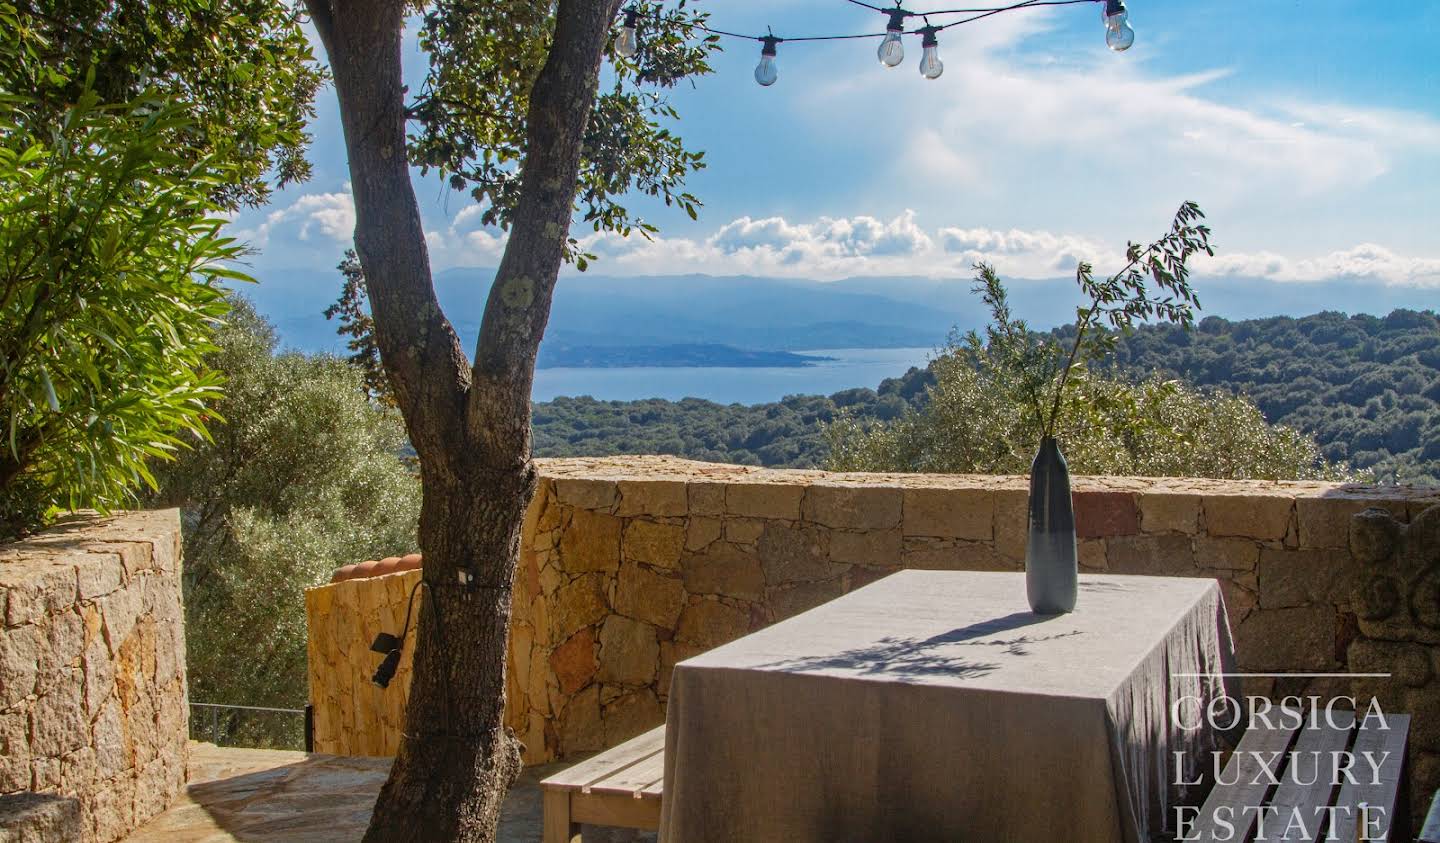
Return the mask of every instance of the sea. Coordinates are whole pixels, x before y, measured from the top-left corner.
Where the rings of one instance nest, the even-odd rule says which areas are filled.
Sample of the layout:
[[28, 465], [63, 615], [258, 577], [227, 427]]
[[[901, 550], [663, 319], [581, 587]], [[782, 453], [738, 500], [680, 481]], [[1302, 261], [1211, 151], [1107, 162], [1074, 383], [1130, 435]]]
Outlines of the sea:
[[829, 394], [856, 387], [876, 388], [884, 378], [901, 376], [911, 367], [924, 367], [937, 351], [933, 348], [825, 349], [796, 352], [830, 359], [806, 367], [628, 367], [606, 368], [550, 368], [536, 370], [532, 400], [548, 401], [560, 396], [589, 396], [598, 400], [635, 400], [653, 398], [676, 400], [691, 397], [722, 403], [756, 404], [774, 402], [791, 394]]

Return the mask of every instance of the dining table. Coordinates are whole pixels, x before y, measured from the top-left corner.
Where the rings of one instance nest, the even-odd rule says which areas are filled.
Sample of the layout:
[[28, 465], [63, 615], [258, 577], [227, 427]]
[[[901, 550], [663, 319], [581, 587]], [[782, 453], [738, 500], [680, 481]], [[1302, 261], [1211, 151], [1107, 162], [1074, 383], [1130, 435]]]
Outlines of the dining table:
[[1028, 608], [1023, 572], [904, 570], [676, 665], [669, 688], [660, 837], [666, 843], [721, 841], [918, 841], [1147, 843], [1165, 833], [1175, 806], [1195, 799], [1192, 784], [1203, 780], [1213, 756], [1236, 738], [1233, 726], [1203, 714], [1239, 700], [1231, 635], [1221, 588], [1215, 579], [1087, 574], [1079, 576], [1078, 602], [1071, 613], [1039, 616]]

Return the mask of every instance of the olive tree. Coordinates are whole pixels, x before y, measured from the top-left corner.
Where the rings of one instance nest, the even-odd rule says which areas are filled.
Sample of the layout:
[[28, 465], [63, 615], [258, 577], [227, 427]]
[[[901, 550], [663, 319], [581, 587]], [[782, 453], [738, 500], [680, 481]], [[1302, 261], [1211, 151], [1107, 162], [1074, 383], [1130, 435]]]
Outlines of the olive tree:
[[825, 429], [830, 448], [827, 466], [833, 470], [1000, 474], [1026, 474], [1041, 436], [1056, 436], [1064, 442], [1068, 464], [1076, 473], [1252, 479], [1349, 479], [1346, 469], [1323, 460], [1314, 441], [1295, 429], [1269, 424], [1254, 403], [1244, 396], [1205, 390], [1152, 374], [1138, 377], [1107, 365], [1118, 339], [1137, 322], [1151, 316], [1189, 328], [1198, 301], [1188, 285], [1185, 259], [1208, 246], [1208, 230], [1194, 225], [1199, 211], [1186, 204], [1168, 234], [1148, 247], [1129, 245], [1127, 266], [1118, 274], [1097, 282], [1088, 264], [1079, 264], [1077, 281], [1090, 303], [1078, 309], [1076, 323], [1052, 334], [1035, 332], [1011, 311], [1005, 286], [991, 265], [978, 264], [975, 289], [990, 310], [991, 320], [984, 330], [953, 335], [928, 368], [935, 379], [919, 406], [890, 421], [867, 421], [844, 416]]
[[[297, 708], [307, 703], [305, 588], [325, 583], [338, 565], [413, 551], [420, 495], [419, 480], [404, 462], [405, 434], [396, 412], [369, 401], [361, 369], [333, 355], [277, 352], [274, 330], [242, 299], [237, 299], [204, 362], [225, 378], [225, 393], [213, 407], [225, 420], [210, 425], [211, 438], [154, 467], [159, 489], [146, 504], [182, 507], [185, 561], [183, 577], [190, 698], [199, 702]], [[285, 742], [298, 749], [298, 722], [276, 718], [238, 719], [227, 731], [261, 743]]]
[[[423, 599], [403, 739], [375, 809], [366, 840], [493, 840], [502, 798], [521, 767], [518, 740], [503, 727], [506, 642], [522, 520], [538, 481], [531, 455], [530, 396], [536, 358], [562, 262], [587, 260], [569, 229], [576, 213], [594, 228], [626, 234], [654, 230], [616, 201], [634, 188], [694, 212], [695, 199], [680, 190], [685, 175], [702, 163], [663, 123], [674, 116], [662, 89], [691, 74], [704, 72], [713, 40], [693, 37], [697, 16], [683, 8], [640, 2], [647, 36], [634, 58], [615, 56], [607, 88], [600, 89], [601, 61], [610, 53], [620, 0], [474, 3], [442, 0], [426, 7], [418, 25], [430, 67], [424, 79], [405, 80], [402, 71], [403, 34], [412, 6], [400, 0], [306, 0], [328, 57], [341, 116], [356, 211], [355, 247], [366, 280], [381, 360], [417, 455], [424, 484], [418, 540], [425, 557]], [[482, 204], [484, 221], [507, 228], [509, 236], [487, 299], [472, 361], [437, 302], [411, 167], [435, 169]]]

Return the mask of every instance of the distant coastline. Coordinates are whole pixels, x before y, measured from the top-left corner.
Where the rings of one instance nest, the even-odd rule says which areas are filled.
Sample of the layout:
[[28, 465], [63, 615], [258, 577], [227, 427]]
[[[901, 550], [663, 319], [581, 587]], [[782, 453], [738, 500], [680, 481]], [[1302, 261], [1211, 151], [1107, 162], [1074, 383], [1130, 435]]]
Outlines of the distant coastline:
[[607, 346], [542, 346], [536, 368], [636, 368], [647, 367], [670, 368], [808, 368], [834, 359], [830, 357], [784, 351], [742, 349], [722, 344], [675, 344], [671, 345]]

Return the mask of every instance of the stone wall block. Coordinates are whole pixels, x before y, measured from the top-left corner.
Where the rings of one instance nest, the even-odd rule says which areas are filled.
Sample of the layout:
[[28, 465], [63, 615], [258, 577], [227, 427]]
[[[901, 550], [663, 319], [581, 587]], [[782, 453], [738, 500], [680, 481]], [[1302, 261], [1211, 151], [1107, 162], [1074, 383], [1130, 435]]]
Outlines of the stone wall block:
[[[145, 584], [161, 581], [158, 577], [140, 577], [142, 589], [123, 589], [97, 601], [104, 620], [105, 639], [112, 656], [117, 656], [123, 643], [131, 633], [144, 608], [144, 595], [142, 590]], [[179, 618], [168, 618], [178, 623]]]
[[600, 632], [600, 665], [596, 676], [600, 681], [635, 686], [647, 686], [655, 681], [659, 658], [659, 643], [654, 626], [619, 615], [612, 615], [605, 620]]
[[962, 539], [974, 541], [991, 541], [994, 537], [995, 497], [988, 488], [905, 488], [902, 494], [904, 535]]
[[845, 579], [846, 591], [852, 591], [857, 590], [897, 572], [897, 568], [879, 568], [865, 567], [856, 565], [851, 568]]
[[756, 518], [727, 518], [724, 522], [724, 537], [726, 541], [735, 544], [754, 545], [763, 533], [768, 521]]
[[19, 710], [0, 713], [0, 794], [28, 789], [30, 783], [29, 721], [27, 712]]
[[832, 579], [844, 574], [846, 566], [830, 561], [829, 531], [810, 525], [788, 525], [774, 521], [767, 526], [758, 543], [758, 551], [767, 585], [774, 586], [793, 582]]
[[1140, 515], [1135, 495], [1127, 492], [1111, 492], [1083, 491], [1072, 494], [1077, 538], [1098, 538], [1131, 535], [1140, 532]]
[[[686, 588], [680, 579], [659, 573], [631, 561], [622, 566], [618, 577], [615, 602], [616, 611], [626, 616], [651, 623], [663, 629], [674, 629], [684, 604]], [[754, 566], [758, 573], [758, 560]]]
[[585, 509], [577, 509], [572, 516], [570, 524], [562, 536], [558, 547], [564, 570], [573, 573], [591, 571], [618, 571], [621, 559], [621, 531], [622, 521], [617, 517]]
[[98, 776], [103, 779], [109, 779], [131, 768], [132, 760], [126, 744], [124, 715], [118, 698], [113, 696], [108, 699], [92, 725], [92, 739]]
[[664, 710], [653, 688], [646, 687], [624, 693], [602, 707], [603, 732], [606, 746], [615, 746], [664, 723]]
[[1106, 540], [1107, 561], [1110, 573], [1180, 576], [1200, 576], [1200, 571], [1196, 565], [1190, 537], [1176, 534], [1144, 534], [1135, 536], [1120, 536]]
[[1099, 538], [1078, 539], [1077, 547], [1079, 568], [1083, 571], [1090, 572], [1107, 572], [1109, 566], [1105, 539]]
[[1237, 663], [1242, 670], [1257, 672], [1271, 671], [1288, 672], [1334, 670], [1340, 666], [1335, 658], [1336, 612], [1330, 607], [1297, 607], [1270, 609], [1260, 608], [1248, 614], [1234, 631]]
[[1238, 536], [1264, 541], [1283, 541], [1289, 529], [1294, 507], [1294, 496], [1279, 494], [1249, 495], [1236, 494], [1207, 496], [1203, 503], [1206, 531], [1213, 536]]
[[[126, 578], [126, 572], [122, 554], [118, 552], [90, 552], [84, 560], [76, 565], [78, 598], [82, 600], [94, 599], [108, 594], [120, 588]], [[134, 548], [135, 553], [139, 553], [140, 548]]]
[[58, 671], [51, 688], [35, 701], [31, 717], [30, 738], [30, 750], [33, 757], [56, 759], [85, 745], [90, 737], [82, 696], [83, 680], [79, 669], [65, 668]]
[[1001, 555], [1014, 560], [1024, 560], [1028, 538], [1028, 491], [1021, 489], [1001, 489], [994, 492], [994, 536], [995, 548]]
[[607, 578], [601, 574], [586, 574], [577, 577], [557, 589], [549, 613], [551, 640], [563, 641], [584, 627], [591, 626], [606, 617], [610, 609], [607, 596]]
[[591, 685], [569, 700], [561, 713], [559, 733], [560, 751], [562, 755], [577, 752], [597, 751], [604, 748], [605, 744], [600, 713], [599, 685]]
[[832, 531], [829, 540], [829, 552], [831, 561], [847, 564], [858, 564], [885, 567], [899, 567], [903, 556], [904, 544], [901, 529], [859, 532], [845, 531]]
[[766, 601], [773, 611], [776, 621], [795, 616], [839, 597], [845, 590], [843, 578], [836, 579], [797, 583], [767, 590]]
[[759, 556], [728, 542], [716, 542], [703, 553], [687, 556], [681, 567], [684, 591], [693, 594], [719, 595], [749, 601], [762, 599], [766, 582], [766, 573]]
[[[685, 548], [686, 528], [682, 525], [661, 523], [637, 518], [629, 521], [625, 526], [623, 558], [627, 561], [640, 562], [653, 566], [665, 568], [676, 568]], [[577, 528], [572, 524], [572, 530]]]
[[550, 539], [563, 524], [565, 518], [574, 507], [563, 504], [559, 499], [554, 480], [541, 480], [526, 516], [527, 520], [534, 517], [533, 528], [537, 546], [542, 543], [537, 540], [542, 536], [546, 537], [544, 544], [549, 545]]
[[1201, 568], [1225, 571], [1254, 571], [1259, 563], [1261, 548], [1255, 541], [1245, 538], [1216, 538], [1205, 536], [1198, 536], [1193, 539], [1193, 546], [1195, 562]]
[[[1343, 549], [1348, 548], [1349, 525], [1352, 517], [1367, 508], [1375, 505], [1375, 501], [1351, 497], [1323, 497], [1301, 497], [1296, 500], [1299, 546], [1303, 548], [1328, 548]], [[1402, 504], [1400, 515], [1404, 517]]]
[[687, 484], [688, 504], [688, 514], [693, 518], [697, 516], [719, 516], [726, 513], [726, 484], [698, 481], [692, 481]]
[[112, 697], [115, 687], [114, 663], [103, 640], [97, 639], [87, 645], [83, 657], [82, 665], [84, 682], [83, 689], [86, 716], [93, 719], [106, 700]]
[[1259, 566], [1260, 604], [1267, 608], [1288, 607], [1321, 604], [1346, 605], [1358, 584], [1359, 569], [1347, 552], [1330, 549], [1299, 549], [1263, 548], [1260, 552]]
[[673, 517], [687, 514], [689, 505], [687, 483], [682, 480], [622, 480], [618, 482], [619, 502], [615, 513], [622, 516]]
[[593, 629], [587, 626], [573, 635], [549, 654], [549, 666], [558, 681], [560, 689], [567, 694], [572, 694], [589, 684], [598, 669], [598, 663], [596, 651], [596, 641]]
[[88, 789], [96, 783], [97, 779], [96, 750], [90, 746], [82, 747], [61, 757], [61, 791], [80, 792]]
[[562, 477], [555, 479], [555, 496], [560, 503], [580, 509], [612, 512], [619, 498], [619, 491], [615, 482], [609, 479]]
[[687, 522], [685, 529], [685, 550], [696, 551], [702, 550], [715, 541], [719, 540], [723, 533], [723, 520], [717, 517], [692, 516]]
[[1197, 494], [1181, 494], [1150, 491], [1138, 495], [1141, 530], [1148, 533], [1176, 532], [1191, 535], [1198, 531], [1202, 497]]
[[902, 566], [908, 569], [937, 570], [1013, 571], [1020, 569], [1021, 560], [1002, 555], [989, 544], [951, 539], [925, 538], [905, 538]]
[[[58, 686], [84, 676], [79, 670], [81, 666], [85, 635], [85, 625], [83, 617], [74, 606], [66, 610], [47, 616], [38, 626], [44, 631], [45, 641], [39, 652], [36, 694], [46, 695]], [[77, 693], [81, 686], [77, 682]]]
[[0, 708], [10, 708], [35, 691], [41, 654], [44, 649], [44, 637], [38, 624], [27, 624], [7, 631], [0, 638]]
[[734, 516], [792, 520], [799, 520], [801, 516], [801, 503], [807, 488], [800, 485], [784, 484], [738, 483], [725, 486], [725, 512]]
[[896, 495], [894, 489], [885, 487], [817, 483], [810, 486], [805, 495], [802, 513], [805, 520], [833, 528], [856, 530], [877, 530], [900, 526], [902, 513], [902, 496]]
[[749, 631], [750, 617], [748, 612], [712, 599], [692, 599], [683, 611], [675, 634], [675, 640], [680, 643], [698, 646], [703, 651], [734, 640]]
[[77, 575], [73, 565], [59, 562], [47, 557], [16, 556], [0, 562], [0, 584], [7, 590], [5, 626], [13, 627], [36, 622], [46, 615], [73, 605], [77, 599]]

